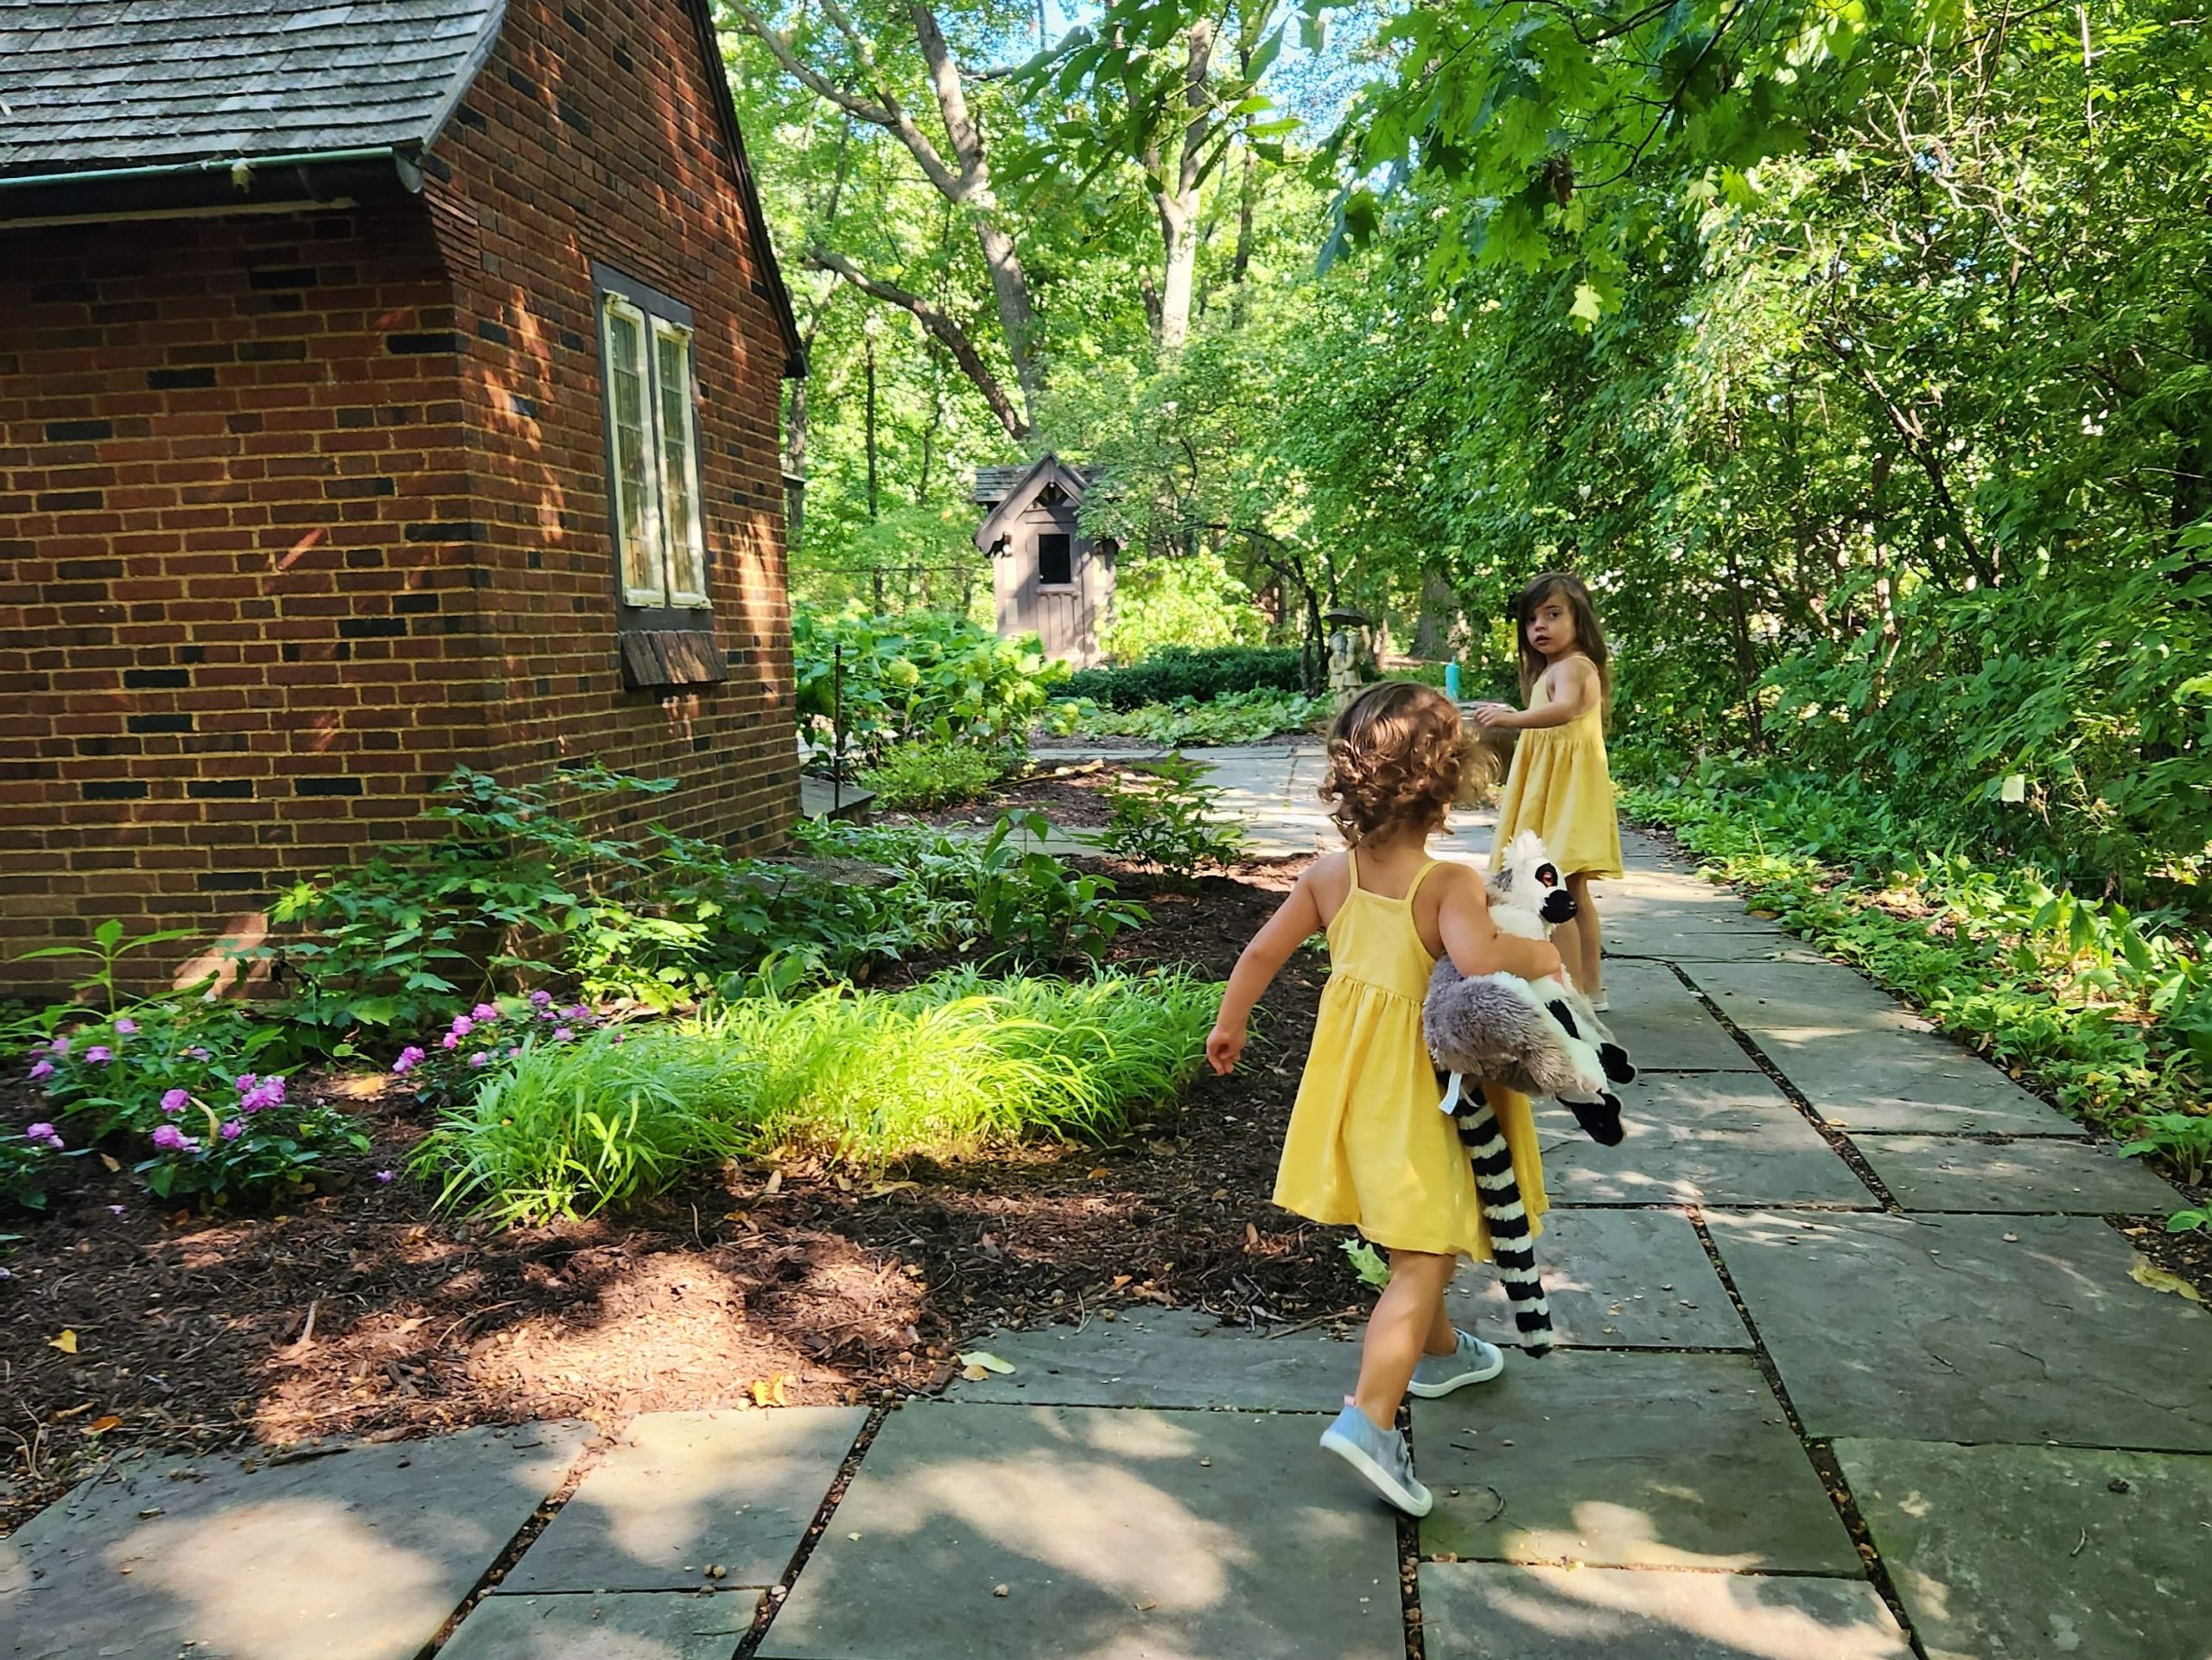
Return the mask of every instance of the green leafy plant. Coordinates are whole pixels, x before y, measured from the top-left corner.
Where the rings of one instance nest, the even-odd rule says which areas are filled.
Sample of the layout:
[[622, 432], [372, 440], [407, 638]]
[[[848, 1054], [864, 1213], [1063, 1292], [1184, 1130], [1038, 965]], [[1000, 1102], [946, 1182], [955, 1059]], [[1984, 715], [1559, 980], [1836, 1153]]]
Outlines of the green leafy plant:
[[929, 740], [893, 745], [883, 752], [874, 765], [860, 774], [860, 784], [874, 793], [874, 805], [885, 810], [927, 809], [969, 801], [980, 797], [1007, 775], [1014, 763], [1008, 755], [968, 743]]
[[1377, 1291], [1386, 1288], [1391, 1276], [1388, 1262], [1374, 1247], [1363, 1238], [1354, 1237], [1341, 1241], [1341, 1247], [1362, 1284]]
[[920, 740], [966, 744], [996, 752], [1021, 749], [1033, 725], [1071, 723], [1077, 706], [1055, 694], [1068, 673], [1065, 665], [1045, 659], [1035, 640], [1009, 641], [962, 618], [927, 612], [887, 619], [855, 612], [828, 617], [801, 607], [792, 616], [797, 705], [802, 723], [819, 744], [829, 745], [837, 709], [839, 651], [842, 664], [842, 713], [849, 749], [870, 760], [898, 744]]
[[149, 1139], [151, 1154], [134, 1167], [150, 1192], [163, 1199], [200, 1194], [215, 1202], [282, 1200], [333, 1186], [339, 1179], [336, 1161], [368, 1153], [372, 1143], [351, 1115], [322, 1103], [292, 1103], [283, 1099], [283, 1078], [262, 1083], [247, 1074], [233, 1097], [217, 1103], [194, 1097], [177, 1110], [172, 1120], [156, 1128]]
[[2122, 1147], [2121, 1152], [2131, 1156], [2158, 1156], [2170, 1162], [2183, 1180], [2192, 1185], [2202, 1184], [2212, 1171], [2212, 1114], [2164, 1112], [2144, 1116], [2134, 1126], [2135, 1137]]
[[980, 942], [987, 946], [992, 960], [1031, 966], [1055, 966], [1077, 957], [1100, 958], [1119, 932], [1148, 919], [1142, 906], [1116, 899], [1115, 883], [1101, 875], [1075, 872], [1037, 845], [1050, 834], [1050, 825], [1040, 813], [1019, 812], [1004, 815], [976, 850], [976, 870], [971, 896]]
[[1331, 708], [1328, 699], [1291, 693], [1261, 691], [1223, 696], [1205, 703], [1186, 697], [1167, 704], [1147, 704], [1128, 712], [1085, 715], [1084, 728], [1097, 735], [1133, 736], [1175, 748], [1189, 745], [1225, 745], [1255, 741], [1281, 733], [1310, 729]]
[[41, 1122], [31, 1124], [20, 1133], [0, 1133], [0, 1207], [35, 1212], [46, 1208], [48, 1193], [63, 1169], [65, 1161], [76, 1156], [82, 1149], [71, 1150], [54, 1124]]
[[[1179, 702], [1207, 703], [1261, 692], [1298, 693], [1303, 690], [1301, 654], [1296, 648], [1230, 645], [1204, 647], [1170, 646], [1154, 650], [1127, 666], [1085, 669], [1070, 675], [1061, 689], [1067, 696], [1088, 700], [1116, 711], [1132, 712], [1147, 705]], [[1153, 561], [1152, 564], [1181, 565], [1181, 561]]]
[[1096, 840], [1102, 849], [1121, 858], [1153, 864], [1185, 879], [1194, 877], [1203, 866], [1225, 866], [1236, 862], [1244, 837], [1238, 826], [1219, 820], [1221, 791], [1201, 783], [1206, 771], [1179, 753], [1136, 770], [1141, 779], [1107, 792], [1112, 818]]
[[1196, 1073], [1220, 989], [1180, 975], [1103, 975], [1091, 981], [990, 980], [973, 970], [948, 974], [897, 994], [835, 989], [794, 998], [761, 991], [715, 1004], [687, 1019], [594, 1033], [569, 1046], [533, 1047], [448, 1111], [414, 1154], [414, 1168], [439, 1188], [442, 1201], [510, 1224], [583, 1214], [632, 1203], [733, 1157], [798, 1152], [875, 1169], [912, 1156], [953, 1158], [1037, 1134], [1094, 1139], [1119, 1132], [1141, 1110], [1168, 1098]]

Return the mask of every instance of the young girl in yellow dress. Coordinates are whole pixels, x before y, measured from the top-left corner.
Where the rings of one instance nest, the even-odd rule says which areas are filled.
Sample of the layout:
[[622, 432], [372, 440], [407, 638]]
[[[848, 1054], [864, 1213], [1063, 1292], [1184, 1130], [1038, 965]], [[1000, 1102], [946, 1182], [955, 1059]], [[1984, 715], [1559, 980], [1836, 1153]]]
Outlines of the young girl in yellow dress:
[[[1348, 846], [1316, 862], [1241, 954], [1206, 1051], [1216, 1072], [1230, 1072], [1243, 1050], [1250, 1009], [1294, 951], [1316, 932], [1326, 932], [1332, 965], [1280, 1164], [1274, 1202], [1324, 1224], [1351, 1224], [1389, 1256], [1390, 1278], [1367, 1324], [1357, 1387], [1320, 1443], [1345, 1460], [1392, 1504], [1417, 1517], [1431, 1508], [1395, 1419], [1406, 1392], [1430, 1397], [1497, 1376], [1504, 1358], [1496, 1347], [1452, 1328], [1444, 1299], [1459, 1257], [1491, 1255], [1474, 1180], [1423, 1040], [1421, 1010], [1433, 964], [1445, 952], [1468, 976], [1505, 970], [1534, 978], [1557, 971], [1560, 957], [1548, 943], [1502, 936], [1491, 921], [1481, 875], [1469, 865], [1431, 859], [1426, 843], [1442, 826], [1471, 751], [1455, 707], [1432, 688], [1385, 682], [1363, 691], [1340, 714], [1329, 737], [1329, 770], [1320, 791]], [[1507, 1142], [1533, 1233], [1546, 1204], [1533, 1119], [1527, 1097], [1498, 1088], [1487, 1093]]]
[[1587, 588], [1571, 574], [1548, 571], [1531, 581], [1516, 604], [1523, 710], [1492, 702], [1474, 706], [1478, 726], [1521, 731], [1500, 800], [1492, 866], [1520, 830], [1533, 830], [1541, 837], [1579, 907], [1577, 919], [1560, 925], [1558, 935], [1568, 974], [1599, 1011], [1608, 1007], [1602, 980], [1602, 934], [1589, 882], [1623, 875], [1615, 802], [1605, 747], [1604, 722], [1611, 700], [1607, 645]]

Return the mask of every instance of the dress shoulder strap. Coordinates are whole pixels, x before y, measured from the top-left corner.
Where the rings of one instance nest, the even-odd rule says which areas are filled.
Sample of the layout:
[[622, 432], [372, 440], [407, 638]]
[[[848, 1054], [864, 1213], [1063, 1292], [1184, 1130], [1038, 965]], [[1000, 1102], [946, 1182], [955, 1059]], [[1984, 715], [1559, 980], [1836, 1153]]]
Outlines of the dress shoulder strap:
[[1441, 862], [1432, 858], [1426, 862], [1415, 875], [1404, 897], [1404, 903], [1411, 906], [1426, 880]]
[[1358, 872], [1356, 849], [1348, 847], [1346, 850], [1347, 868], [1350, 891], [1359, 891]]

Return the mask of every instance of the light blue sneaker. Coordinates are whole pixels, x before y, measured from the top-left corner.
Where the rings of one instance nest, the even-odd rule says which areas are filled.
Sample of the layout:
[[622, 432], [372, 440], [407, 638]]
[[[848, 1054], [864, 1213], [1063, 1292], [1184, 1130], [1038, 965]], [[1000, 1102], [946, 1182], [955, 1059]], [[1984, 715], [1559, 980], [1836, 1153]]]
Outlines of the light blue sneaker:
[[1463, 1386], [1488, 1381], [1498, 1376], [1504, 1368], [1505, 1358], [1502, 1350], [1466, 1332], [1457, 1332], [1458, 1345], [1450, 1355], [1423, 1355], [1408, 1384], [1409, 1392], [1424, 1399], [1443, 1396]]
[[1433, 1507], [1433, 1496], [1414, 1474], [1411, 1454], [1403, 1435], [1397, 1429], [1379, 1429], [1356, 1404], [1348, 1403], [1320, 1439], [1320, 1446], [1344, 1460], [1390, 1504], [1414, 1517], [1425, 1517]]

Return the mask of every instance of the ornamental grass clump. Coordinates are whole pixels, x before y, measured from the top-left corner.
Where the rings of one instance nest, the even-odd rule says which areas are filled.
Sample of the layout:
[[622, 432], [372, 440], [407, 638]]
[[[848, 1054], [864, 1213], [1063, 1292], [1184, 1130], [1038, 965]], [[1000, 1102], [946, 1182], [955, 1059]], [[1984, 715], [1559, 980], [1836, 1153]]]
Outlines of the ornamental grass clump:
[[796, 998], [765, 993], [716, 1003], [681, 1021], [590, 1034], [570, 1045], [531, 1048], [450, 1110], [416, 1154], [416, 1172], [441, 1189], [442, 1201], [507, 1224], [582, 1216], [645, 1198], [733, 1157], [786, 1152], [880, 1170], [903, 1159], [968, 1157], [1039, 1135], [1070, 1140], [1109, 1138], [1190, 1082], [1218, 1003], [1219, 987], [1182, 975], [1103, 974], [1090, 982], [989, 978], [975, 970], [949, 973], [904, 991], [875, 994], [840, 988]]

